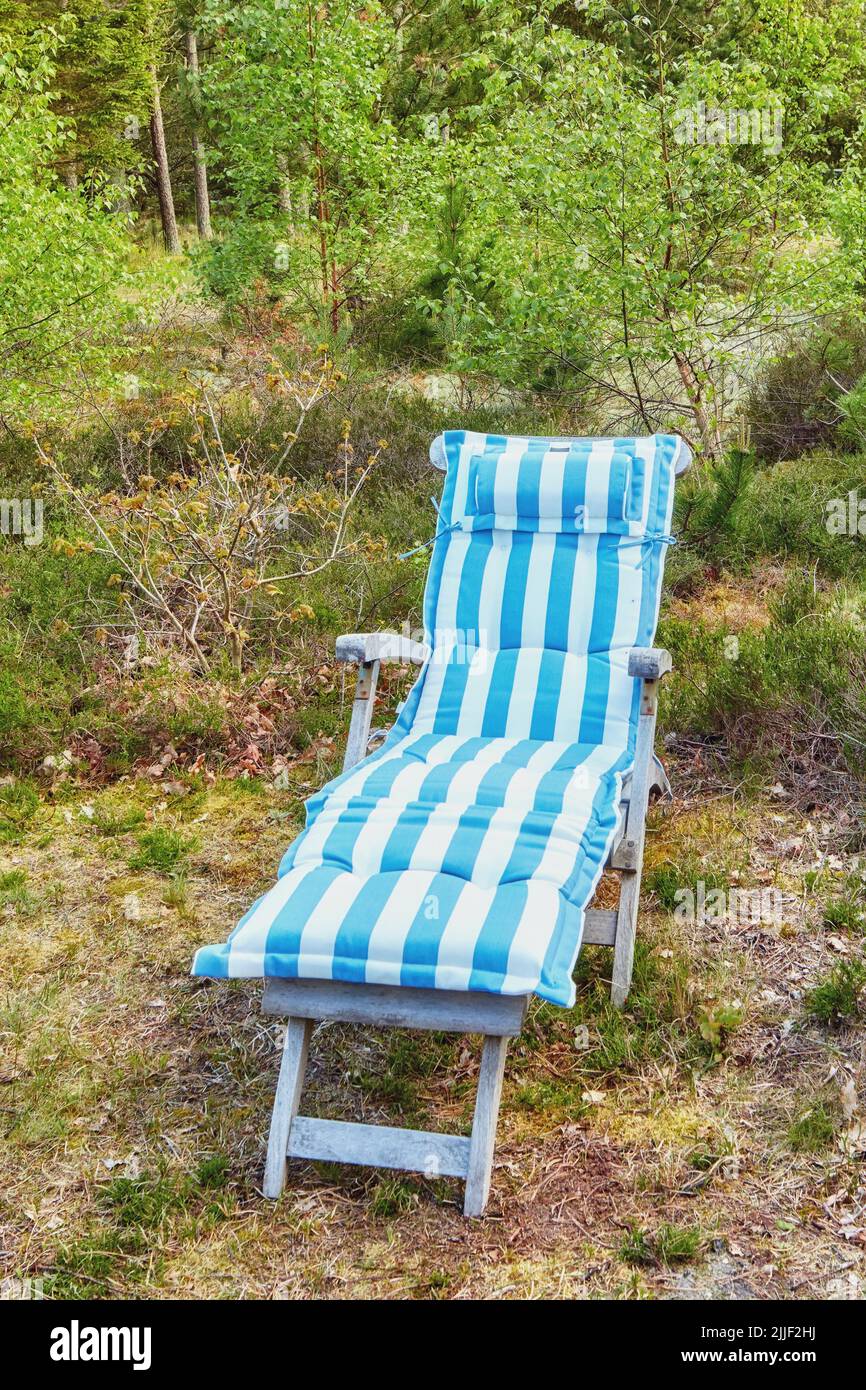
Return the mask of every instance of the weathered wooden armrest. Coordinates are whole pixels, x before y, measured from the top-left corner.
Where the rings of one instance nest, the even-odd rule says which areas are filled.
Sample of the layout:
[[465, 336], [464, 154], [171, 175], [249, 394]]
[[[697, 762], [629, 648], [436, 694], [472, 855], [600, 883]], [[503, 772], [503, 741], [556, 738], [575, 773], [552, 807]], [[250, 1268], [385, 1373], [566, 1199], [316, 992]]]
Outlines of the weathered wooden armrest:
[[671, 655], [666, 649], [656, 648], [634, 648], [629, 652], [628, 663], [628, 672], [629, 676], [646, 680], [657, 680], [672, 669], [672, 660]]
[[428, 646], [397, 634], [389, 633], [343, 634], [336, 639], [336, 659], [343, 662], [364, 664], [374, 661], [423, 664], [429, 654]]

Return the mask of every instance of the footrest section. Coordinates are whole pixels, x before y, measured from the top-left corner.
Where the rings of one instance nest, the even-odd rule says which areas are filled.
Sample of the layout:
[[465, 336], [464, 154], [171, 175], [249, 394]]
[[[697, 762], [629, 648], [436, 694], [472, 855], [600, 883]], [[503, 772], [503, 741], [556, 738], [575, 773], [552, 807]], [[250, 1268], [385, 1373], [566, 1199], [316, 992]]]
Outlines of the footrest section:
[[428, 1178], [451, 1177], [466, 1178], [469, 1166], [470, 1139], [466, 1137], [375, 1125], [369, 1125], [297, 1116], [291, 1122], [287, 1153], [288, 1158], [335, 1162], [420, 1172]]

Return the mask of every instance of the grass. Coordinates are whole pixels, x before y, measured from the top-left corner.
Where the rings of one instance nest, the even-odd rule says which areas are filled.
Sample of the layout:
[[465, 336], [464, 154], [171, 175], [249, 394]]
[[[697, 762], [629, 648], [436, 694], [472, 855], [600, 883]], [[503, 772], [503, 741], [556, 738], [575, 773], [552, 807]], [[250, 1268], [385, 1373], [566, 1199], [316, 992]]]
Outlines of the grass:
[[581, 1118], [588, 1110], [588, 1104], [583, 1098], [584, 1089], [581, 1083], [542, 1080], [521, 1085], [514, 1092], [514, 1104], [525, 1110], [560, 1123]]
[[128, 861], [131, 868], [138, 869], [153, 869], [164, 874], [169, 874], [178, 869], [182, 861], [196, 844], [195, 840], [184, 836], [179, 832], [161, 827], [157, 827], [138, 836], [139, 849]]
[[396, 1177], [387, 1177], [377, 1182], [370, 1196], [370, 1214], [379, 1218], [388, 1218], [409, 1212], [418, 1205], [419, 1197], [417, 1186], [412, 1180]]
[[848, 932], [863, 933], [866, 928], [866, 911], [862, 891], [862, 884], [858, 883], [856, 890], [831, 899], [825, 903], [823, 911], [823, 925], [830, 930], [837, 932]]
[[825, 908], [823, 918], [823, 925], [832, 931], [857, 931], [862, 932], [864, 928], [864, 910], [859, 902], [853, 902], [849, 899], [841, 897], [828, 903]]
[[201, 1206], [202, 1199], [210, 1200], [213, 1194], [224, 1191], [227, 1183], [229, 1167], [228, 1159], [223, 1155], [216, 1155], [201, 1161], [192, 1174], [162, 1172], [145, 1174], [137, 1178], [119, 1177], [103, 1185], [98, 1194], [98, 1205], [115, 1227], [146, 1228], [160, 1227], [171, 1217], [186, 1214]]
[[675, 912], [684, 902], [684, 890], [694, 894], [701, 882], [707, 894], [717, 889], [729, 891], [732, 881], [732, 867], [715, 864], [690, 853], [678, 862], [664, 861], [648, 870], [644, 880], [646, 890], [656, 896], [661, 907], [670, 912]]
[[449, 1040], [438, 1034], [418, 1035], [396, 1031], [387, 1036], [383, 1053], [375, 1067], [352, 1068], [350, 1078], [365, 1097], [381, 1105], [391, 1114], [406, 1119], [417, 1120], [422, 1116], [424, 1107], [422, 1092], [424, 1080], [440, 1069], [446, 1069], [453, 1050]]
[[0, 908], [10, 906], [21, 912], [29, 915], [36, 911], [38, 905], [36, 901], [27, 890], [27, 872], [21, 868], [0, 874]]
[[[760, 1065], [726, 1063], [732, 1046], [758, 1048], [762, 1013], [750, 1003], [773, 954], [751, 960], [705, 940], [648, 900], [642, 916], [632, 995], [624, 1012], [609, 1006], [609, 951], [589, 948], [578, 961], [578, 1002], [572, 1011], [535, 1004], [523, 1034], [510, 1048], [489, 1222], [462, 1225], [459, 1184], [326, 1165], [294, 1165], [284, 1199], [265, 1210], [257, 1189], [279, 1049], [256, 1008], [258, 991], [241, 980], [217, 989], [186, 977], [194, 946], [219, 937], [256, 892], [233, 873], [255, 844], [265, 882], [292, 829], [268, 816], [275, 794], [220, 780], [202, 791], [194, 819], [215, 872], [192, 917], [183, 915], [183, 866], [165, 873], [161, 856], [128, 879], [123, 861], [78, 813], [74, 794], [47, 850], [30, 850], [27, 869], [10, 868], [6, 891], [43, 900], [46, 882], [67, 881], [63, 922], [39, 927], [18, 911], [0, 918], [5, 1007], [0, 1015], [4, 1051], [2, 1180], [14, 1267], [45, 1275], [49, 1297], [261, 1296], [283, 1280], [293, 1296], [481, 1297], [512, 1287], [520, 1294], [635, 1297], [663, 1291], [668, 1272], [688, 1263], [697, 1286], [718, 1294], [712, 1263], [698, 1258], [716, 1230], [744, 1251], [739, 1263], [758, 1271], [773, 1255], [749, 1232], [764, 1221], [766, 1195], [777, 1176], [806, 1203], [817, 1190], [831, 1101], [820, 1095], [829, 1053], [818, 1046], [778, 1088], [819, 1097], [791, 1122], [780, 1147], [778, 1115], [761, 1112]], [[457, 1038], [333, 1027], [316, 1031], [304, 1104], [309, 1113], [467, 1133], [477, 1077], [478, 1046]], [[684, 862], [703, 844], [721, 861], [735, 858], [767, 822], [766, 806], [730, 817], [659, 819], [649, 847], [656, 862]], [[725, 1043], [722, 1063], [708, 1073], [708, 1045], [699, 1032], [702, 1009], [742, 997], [744, 1018]], [[792, 1270], [839, 1258], [828, 1232], [815, 1242], [788, 1230], [771, 1238], [801, 1251]], [[151, 809], [158, 793], [143, 779], [121, 804]], [[609, 1262], [583, 1249], [588, 1220], [597, 1239], [620, 1256]], [[133, 890], [141, 903], [136, 920], [118, 919], [118, 906]], [[784, 942], [782, 979], [801, 937]], [[736, 1154], [737, 1179], [720, 1159]], [[574, 1212], [579, 1225], [564, 1225], [562, 1212]], [[63, 951], [64, 969], [49, 964]]]
[[678, 1226], [663, 1222], [654, 1232], [634, 1225], [623, 1239], [618, 1251], [620, 1259], [627, 1263], [637, 1265], [653, 1265], [658, 1264], [669, 1266], [694, 1260], [700, 1253], [705, 1243], [705, 1236], [699, 1228]]
[[136, 1232], [116, 1232], [96, 1227], [93, 1232], [75, 1241], [61, 1246], [53, 1266], [45, 1277], [45, 1290], [51, 1298], [64, 1301], [117, 1297], [119, 1290], [134, 1289], [146, 1280], [148, 1270], [146, 1237]]
[[38, 789], [31, 780], [14, 778], [6, 784], [0, 784], [0, 843], [17, 843], [29, 827], [40, 807], [40, 799]]
[[836, 1024], [854, 1018], [861, 1010], [861, 996], [866, 980], [866, 962], [861, 958], [841, 961], [818, 983], [808, 991], [804, 1003], [807, 1014], [824, 1025]]
[[190, 912], [187, 878], [185, 872], [181, 871], [173, 874], [162, 895], [162, 900], [165, 906], [172, 908], [185, 918]]
[[145, 820], [145, 812], [141, 807], [131, 804], [126, 804], [121, 806], [103, 805], [95, 806], [92, 824], [99, 833], [109, 837], [115, 837], [131, 832], [143, 824]]
[[794, 1120], [787, 1131], [787, 1143], [794, 1153], [819, 1153], [827, 1149], [833, 1142], [836, 1132], [836, 1125], [832, 1112], [824, 1102], [816, 1102]]

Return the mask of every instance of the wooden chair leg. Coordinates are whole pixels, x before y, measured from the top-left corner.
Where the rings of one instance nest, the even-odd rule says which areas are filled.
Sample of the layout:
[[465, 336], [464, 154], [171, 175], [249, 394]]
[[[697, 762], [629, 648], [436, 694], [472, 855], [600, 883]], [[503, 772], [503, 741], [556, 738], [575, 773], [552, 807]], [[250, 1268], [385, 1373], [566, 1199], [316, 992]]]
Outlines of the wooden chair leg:
[[271, 1199], [277, 1199], [285, 1186], [289, 1134], [293, 1120], [298, 1111], [313, 1024], [312, 1019], [288, 1018], [281, 1064], [272, 1114], [263, 1184], [264, 1197]]
[[612, 978], [611, 999], [615, 1007], [622, 1008], [628, 995], [632, 976], [641, 876], [639, 872], [623, 872], [620, 891], [620, 901], [618, 907]]
[[486, 1205], [490, 1188], [496, 1131], [508, 1042], [508, 1037], [485, 1036], [483, 1046], [465, 1189], [464, 1215], [468, 1217], [482, 1216]]
[[650, 786], [656, 771], [654, 752], [658, 680], [644, 679], [642, 683], [640, 710], [627, 820], [627, 833], [630, 849], [631, 867], [622, 873], [614, 955], [611, 994], [612, 1003], [620, 1009], [625, 1003], [631, 983]]

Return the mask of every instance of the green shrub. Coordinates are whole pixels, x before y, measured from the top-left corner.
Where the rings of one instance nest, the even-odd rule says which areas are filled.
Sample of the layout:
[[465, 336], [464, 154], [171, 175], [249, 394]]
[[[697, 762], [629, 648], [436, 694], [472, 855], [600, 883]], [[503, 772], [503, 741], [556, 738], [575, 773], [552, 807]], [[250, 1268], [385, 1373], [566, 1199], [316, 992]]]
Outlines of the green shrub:
[[842, 441], [851, 447], [862, 451], [866, 446], [866, 374], [864, 374], [852, 389], [839, 399], [839, 408], [843, 417], [839, 426], [839, 435]]
[[254, 294], [254, 285], [264, 277], [274, 274], [274, 244], [281, 239], [276, 227], [268, 222], [258, 222], [238, 218], [232, 221], [228, 231], [221, 237], [209, 243], [199, 244], [193, 252], [193, 263], [203, 287], [212, 294], [232, 305], [251, 299]]
[[720, 1061], [729, 1035], [741, 1025], [743, 1018], [743, 1011], [739, 1004], [716, 1001], [699, 1006], [697, 1010], [698, 1031], [714, 1062]]
[[821, 328], [810, 334], [793, 336], [787, 346], [760, 374], [748, 397], [743, 413], [751, 426], [751, 439], [759, 456], [769, 462], [795, 458], [807, 451], [836, 440], [846, 415], [839, 400], [856, 385], [866, 370], [866, 326], [853, 320], [835, 325], [832, 329]]
[[[729, 749], [741, 757], [750, 751], [771, 754], [798, 735], [807, 741], [812, 731], [824, 735], [822, 753], [825, 762], [835, 754], [854, 772], [861, 770], [866, 739], [866, 676], [861, 657], [863, 639], [859, 614], [838, 605], [838, 595], [817, 592], [808, 580], [795, 574], [780, 598], [771, 606], [769, 623], [764, 628], [748, 628], [739, 633], [735, 650], [728, 648], [728, 632], [699, 619], [664, 618], [658, 640], [674, 654], [674, 675], [663, 690], [662, 724], [684, 734], [724, 738]], [[829, 729], [836, 735], [836, 747], [825, 738]]]
[[702, 581], [707, 564], [745, 574], [761, 559], [797, 561], [830, 578], [866, 576], [866, 545], [861, 537], [837, 533], [829, 523], [841, 505], [846, 507], [852, 491], [865, 498], [863, 456], [818, 451], [807, 460], [782, 461], [769, 468], [756, 468], [752, 455], [734, 450], [719, 464], [705, 464], [701, 470], [686, 475], [677, 486], [674, 527], [679, 543], [669, 558], [668, 582], [675, 592], [688, 593]]

